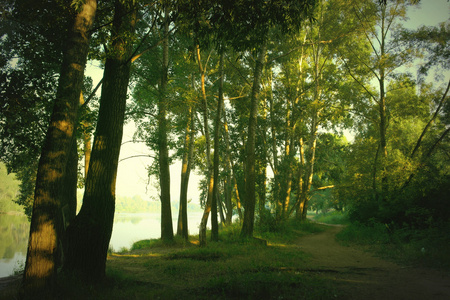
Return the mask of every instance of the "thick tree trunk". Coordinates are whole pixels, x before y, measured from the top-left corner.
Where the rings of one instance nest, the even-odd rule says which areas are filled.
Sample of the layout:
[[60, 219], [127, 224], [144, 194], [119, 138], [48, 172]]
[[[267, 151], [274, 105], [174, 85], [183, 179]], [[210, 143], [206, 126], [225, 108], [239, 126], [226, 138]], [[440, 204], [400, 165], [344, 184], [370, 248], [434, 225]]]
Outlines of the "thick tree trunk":
[[164, 241], [169, 241], [173, 240], [173, 230], [171, 209], [170, 182], [170, 173], [169, 154], [167, 136], [168, 127], [167, 122], [167, 111], [168, 101], [166, 93], [168, 80], [169, 54], [169, 13], [167, 5], [165, 9], [164, 32], [163, 46], [162, 69], [160, 91], [158, 106], [158, 123], [159, 159], [160, 190], [161, 212], [161, 239]]
[[112, 231], [115, 205], [115, 188], [119, 154], [122, 138], [125, 109], [130, 70], [130, 59], [132, 44], [126, 37], [133, 34], [136, 20], [136, 11], [130, 1], [125, 2], [117, 0], [115, 6], [115, 11], [112, 32], [112, 54], [106, 59], [99, 113], [87, 178], [86, 182], [82, 208], [77, 216], [67, 229], [67, 234], [69, 246], [64, 267], [66, 271], [79, 273], [80, 277], [89, 282], [96, 282], [105, 276], [106, 258]]
[[63, 183], [63, 187], [61, 201], [61, 208], [63, 215], [63, 229], [65, 229], [71, 221], [75, 218], [76, 214], [77, 202], [77, 194], [78, 172], [78, 151], [76, 137], [73, 138], [70, 150], [66, 167], [66, 171], [64, 175]]
[[265, 39], [259, 51], [258, 57], [255, 65], [253, 85], [250, 100], [250, 112], [248, 130], [248, 137], [246, 147], [246, 169], [245, 173], [246, 181], [245, 183], [246, 189], [245, 207], [243, 224], [241, 232], [242, 237], [253, 237], [255, 207], [256, 203], [256, 196], [255, 189], [256, 181], [255, 160], [256, 162], [255, 148], [256, 130], [258, 110], [258, 98], [260, 87], [261, 76], [265, 60], [267, 45], [267, 39]]
[[60, 202], [61, 193], [60, 189], [70, 151], [77, 119], [77, 112], [89, 45], [90, 33], [96, 12], [97, 4], [95, 0], [87, 0], [81, 7], [70, 26], [62, 63], [56, 98], [50, 123], [44, 142], [39, 163], [36, 181], [35, 192], [26, 262], [23, 279], [23, 286], [25, 297], [44, 297], [44, 294], [51, 294], [56, 280], [56, 269], [57, 249], [59, 241], [58, 226], [60, 226], [61, 212]]

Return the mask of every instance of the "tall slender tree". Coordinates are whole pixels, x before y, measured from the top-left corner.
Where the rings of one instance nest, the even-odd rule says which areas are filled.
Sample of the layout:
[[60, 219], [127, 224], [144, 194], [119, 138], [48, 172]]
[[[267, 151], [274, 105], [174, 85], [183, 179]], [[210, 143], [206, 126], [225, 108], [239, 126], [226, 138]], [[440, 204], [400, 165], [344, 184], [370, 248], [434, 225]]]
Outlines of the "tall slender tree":
[[164, 241], [169, 241], [173, 240], [173, 230], [171, 209], [170, 184], [170, 172], [169, 153], [167, 137], [168, 131], [167, 111], [168, 103], [167, 90], [169, 62], [169, 24], [170, 20], [168, 3], [166, 1], [163, 6], [164, 16], [163, 23], [162, 64], [158, 103], [158, 115], [157, 119], [158, 123], [158, 133], [159, 153], [158, 157], [159, 161], [159, 172], [161, 211], [161, 239]]

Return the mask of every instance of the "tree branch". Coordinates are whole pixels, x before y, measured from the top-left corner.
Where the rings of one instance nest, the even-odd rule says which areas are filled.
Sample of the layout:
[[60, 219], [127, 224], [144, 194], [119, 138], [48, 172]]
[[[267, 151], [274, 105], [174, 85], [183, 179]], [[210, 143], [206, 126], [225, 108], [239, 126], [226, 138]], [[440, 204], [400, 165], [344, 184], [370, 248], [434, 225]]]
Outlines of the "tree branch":
[[428, 130], [434, 122], [447, 97], [447, 94], [450, 88], [450, 79], [447, 86], [447, 87], [445, 91], [434, 114], [423, 130], [416, 144], [416, 145], [411, 154], [410, 156], [412, 159], [420, 146], [424, 136]]

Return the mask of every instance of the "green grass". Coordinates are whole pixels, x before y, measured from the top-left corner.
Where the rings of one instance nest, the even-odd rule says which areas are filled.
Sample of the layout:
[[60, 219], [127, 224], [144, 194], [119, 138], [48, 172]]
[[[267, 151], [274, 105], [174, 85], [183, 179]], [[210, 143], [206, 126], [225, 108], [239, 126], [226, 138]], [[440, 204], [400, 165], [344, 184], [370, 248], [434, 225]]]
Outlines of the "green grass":
[[385, 224], [375, 223], [368, 225], [354, 223], [349, 225], [337, 235], [337, 239], [343, 244], [349, 246], [362, 246], [382, 257], [406, 265], [430, 267], [446, 270], [450, 270], [450, 237], [448, 233], [450, 229], [450, 224], [428, 229], [415, 230], [407, 228], [397, 229], [393, 229], [389, 226]]
[[256, 239], [244, 239], [240, 237], [240, 224], [235, 224], [220, 231], [220, 241], [214, 243], [208, 239], [207, 247], [198, 247], [198, 238], [190, 237], [190, 244], [177, 237], [172, 243], [163, 242], [159, 239], [138, 241], [129, 250], [125, 249], [119, 253], [110, 253], [108, 257], [105, 280], [92, 285], [86, 284], [80, 277], [64, 274], [59, 277], [57, 297], [63, 299], [271, 299], [334, 299], [338, 294], [330, 281], [305, 270], [305, 262], [311, 257], [304, 253], [296, 242], [300, 236], [324, 230], [324, 226], [308, 222], [301, 223], [292, 220], [279, 225], [273, 232], [255, 232]]
[[293, 243], [297, 239], [302, 236], [309, 234], [321, 232], [325, 230], [323, 225], [318, 224], [310, 221], [309, 220], [299, 221], [295, 219], [290, 219], [280, 224], [270, 230], [263, 231], [259, 230], [256, 230], [256, 236], [269, 241], [272, 243], [282, 244], [283, 243]]
[[350, 223], [348, 216], [346, 212], [337, 211], [333, 211], [325, 214], [322, 213], [317, 215], [314, 215], [313, 219], [317, 222], [329, 224], [339, 224], [346, 225]]
[[[144, 240], [135, 243], [128, 252], [110, 254], [107, 264], [107, 279], [95, 286], [86, 286], [77, 279], [65, 278], [61, 284], [61, 297], [67, 299], [219, 299], [334, 299], [336, 292], [329, 282], [304, 270], [304, 263], [310, 258], [294, 243], [299, 236], [323, 230], [323, 226], [308, 222], [304, 223], [289, 221], [282, 225], [274, 232], [259, 232], [254, 234], [260, 239], [241, 239], [240, 234], [240, 224], [235, 224], [220, 231], [220, 241], [216, 242], [208, 241], [207, 247], [199, 247], [195, 237], [191, 237], [191, 244], [179, 238], [175, 238], [173, 243], [166, 244], [159, 240]], [[267, 240], [267, 245], [261, 243], [261, 239]]]

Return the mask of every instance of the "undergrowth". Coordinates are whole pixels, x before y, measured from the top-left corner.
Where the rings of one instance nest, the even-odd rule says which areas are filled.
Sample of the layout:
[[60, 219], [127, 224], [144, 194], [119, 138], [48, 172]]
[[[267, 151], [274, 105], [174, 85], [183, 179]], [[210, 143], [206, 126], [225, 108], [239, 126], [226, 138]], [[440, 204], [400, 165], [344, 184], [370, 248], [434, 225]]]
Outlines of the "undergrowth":
[[331, 211], [333, 212], [326, 213], [322, 213], [314, 216], [313, 219], [317, 222], [329, 224], [337, 224], [346, 225], [350, 223], [347, 212], [337, 211]]
[[349, 225], [337, 235], [337, 239], [343, 244], [349, 246], [357, 245], [366, 247], [384, 258], [393, 260], [403, 264], [410, 265], [430, 267], [446, 270], [450, 270], [450, 240], [450, 236], [448, 233], [450, 229], [450, 223], [448, 223], [426, 229], [416, 229], [407, 227], [399, 228], [395, 228], [391, 225], [372, 222], [367, 223], [369, 224], [353, 223]]

